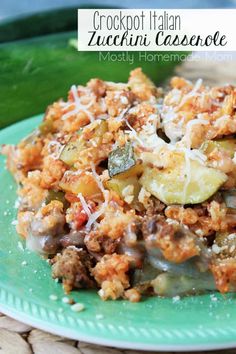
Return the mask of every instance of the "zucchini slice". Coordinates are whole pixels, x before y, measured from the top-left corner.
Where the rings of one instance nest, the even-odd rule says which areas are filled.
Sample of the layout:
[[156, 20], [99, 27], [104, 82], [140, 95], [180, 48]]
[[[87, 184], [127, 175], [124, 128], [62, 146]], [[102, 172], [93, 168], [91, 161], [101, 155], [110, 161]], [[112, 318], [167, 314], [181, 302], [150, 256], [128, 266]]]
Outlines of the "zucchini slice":
[[66, 145], [63, 149], [59, 157], [61, 161], [62, 161], [69, 166], [73, 166], [74, 164], [78, 159], [78, 155], [80, 152], [84, 147], [84, 145], [80, 138], [74, 141], [71, 141], [68, 143]]
[[127, 171], [133, 167], [136, 163], [132, 146], [130, 143], [126, 143], [126, 144], [123, 148], [119, 147], [114, 150], [109, 154], [108, 159], [108, 168], [109, 176], [112, 177], [119, 174]]
[[[71, 167], [72, 166], [79, 160], [80, 153], [85, 149], [88, 148], [92, 149], [92, 151], [95, 151], [102, 143], [103, 136], [108, 130], [108, 126], [107, 121], [103, 120], [99, 121], [101, 122], [97, 121], [98, 124], [94, 129], [93, 133], [89, 141], [83, 138], [83, 130], [84, 128], [81, 129], [78, 134], [78, 138], [74, 141], [72, 141], [68, 142], [62, 151], [60, 155], [60, 160], [61, 160], [65, 163]], [[92, 154], [91, 150], [90, 151]]]
[[49, 190], [48, 194], [46, 198], [45, 203], [48, 204], [52, 201], [55, 200], [62, 202], [65, 209], [67, 209], [69, 207], [69, 203], [68, 202], [65, 198], [65, 193], [62, 191]]
[[138, 181], [138, 179], [136, 176], [132, 176], [124, 179], [116, 178], [112, 178], [106, 182], [106, 187], [110, 190], [111, 190], [115, 191], [123, 200], [125, 196], [123, 191], [124, 191], [126, 187], [131, 186], [133, 187], [133, 191], [132, 195], [134, 196], [134, 200], [137, 200], [139, 192], [140, 192], [141, 186]]

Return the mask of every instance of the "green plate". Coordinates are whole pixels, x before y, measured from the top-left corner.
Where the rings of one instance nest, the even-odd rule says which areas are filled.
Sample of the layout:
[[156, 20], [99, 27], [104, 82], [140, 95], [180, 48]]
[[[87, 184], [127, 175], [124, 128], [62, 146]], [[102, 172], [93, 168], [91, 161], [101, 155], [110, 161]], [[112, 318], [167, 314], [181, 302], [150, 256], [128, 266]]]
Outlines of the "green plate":
[[[75, 300], [84, 304], [85, 310], [79, 313], [73, 312], [68, 304], [63, 303], [62, 299], [64, 295], [60, 284], [56, 283], [50, 276], [50, 267], [46, 261], [37, 255], [25, 249], [25, 244], [18, 236], [15, 231], [14, 221], [16, 216], [16, 210], [14, 206], [16, 198], [16, 186], [11, 176], [4, 167], [4, 160], [1, 156], [0, 183], [1, 187], [0, 224], [0, 311], [28, 324], [53, 333], [76, 339], [94, 343], [133, 349], [154, 350], [197, 350], [236, 347], [236, 300], [235, 295], [222, 296], [218, 294], [205, 295], [178, 299], [148, 298], [139, 303], [132, 304], [127, 301], [101, 301], [96, 293], [92, 291], [83, 291], [73, 292], [71, 295]], [[40, 121], [42, 116], [38, 116], [8, 127], [0, 132], [0, 143], [15, 143], [31, 131]], [[50, 299], [50, 295], [56, 295], [59, 299], [55, 301]]]

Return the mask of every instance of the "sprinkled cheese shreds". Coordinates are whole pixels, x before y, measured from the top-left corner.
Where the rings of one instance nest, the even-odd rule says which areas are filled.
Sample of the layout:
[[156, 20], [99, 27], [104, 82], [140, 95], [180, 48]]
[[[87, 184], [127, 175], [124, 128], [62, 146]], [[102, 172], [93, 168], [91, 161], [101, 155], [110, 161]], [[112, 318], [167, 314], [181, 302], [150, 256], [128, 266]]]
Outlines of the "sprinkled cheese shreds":
[[90, 209], [83, 196], [80, 192], [78, 195], [78, 196], [81, 202], [82, 206], [88, 217], [88, 219], [91, 215], [91, 213]]
[[[94, 118], [92, 114], [88, 109], [89, 108], [92, 106], [93, 102], [93, 101], [86, 105], [81, 104], [81, 101], [79, 96], [78, 95], [77, 89], [75, 85], [74, 84], [71, 88], [71, 92], [73, 96], [74, 100], [74, 102], [64, 105], [64, 110], [68, 111], [69, 112], [64, 113], [62, 117], [62, 120], [65, 120], [70, 117], [77, 114], [81, 111], [83, 111], [88, 117], [91, 123], [92, 122], [94, 121]], [[70, 109], [73, 108], [72, 110]]]
[[50, 141], [48, 145], [49, 153], [52, 158], [56, 160], [59, 159], [59, 158], [64, 147], [65, 146], [59, 143], [59, 142], [55, 140], [56, 141]]
[[137, 141], [141, 146], [145, 146], [144, 145], [143, 141], [139, 138], [137, 133], [134, 128], [130, 125], [128, 121], [126, 119], [126, 123], [129, 128], [130, 128], [130, 132], [128, 131], [126, 132], [130, 135], [131, 139], [133, 139]]
[[109, 191], [104, 188], [103, 184], [100, 179], [100, 178], [96, 172], [95, 167], [92, 163], [91, 166], [92, 173], [95, 179], [98, 186], [103, 194], [104, 198], [104, 202], [103, 203], [100, 207], [100, 209], [93, 213], [89, 215], [89, 218], [86, 225], [86, 229], [90, 231], [91, 227], [101, 215], [103, 215], [108, 205], [109, 197]]
[[[14, 206], [18, 211], [17, 220], [10, 208], [11, 196], [4, 201], [6, 207], [1, 215], [8, 218], [17, 231], [26, 241], [26, 249], [19, 240], [17, 247], [21, 253], [22, 272], [29, 271], [32, 266], [27, 260], [28, 248], [41, 254], [52, 268], [52, 276], [56, 283], [62, 282], [65, 296], [59, 299], [55, 294], [48, 295], [50, 301], [61, 301], [60, 312], [69, 309], [78, 313], [86, 308], [80, 301], [76, 304], [69, 291], [80, 289], [95, 289], [103, 301], [121, 299], [138, 302], [143, 294], [168, 296], [176, 307], [181, 306], [180, 296], [218, 290], [223, 293], [236, 289], [236, 191], [236, 122], [235, 118], [236, 88], [232, 85], [209, 88], [200, 79], [194, 83], [178, 77], [171, 78], [170, 89], [165, 92], [159, 88], [138, 68], [131, 72], [127, 83], [106, 82], [98, 78], [92, 79], [84, 86], [72, 85], [66, 101], [59, 100], [48, 107], [43, 121], [39, 128], [16, 146], [3, 145], [2, 149], [7, 158], [7, 165], [18, 183], [18, 198]], [[47, 276], [33, 269], [33, 273], [42, 278]], [[217, 305], [217, 297], [211, 296], [212, 306]], [[97, 314], [95, 319], [100, 320], [103, 315]]]
[[178, 106], [178, 108], [182, 106], [187, 102], [189, 98], [196, 96], [200, 95], [199, 94], [198, 91], [200, 88], [202, 84], [202, 79], [198, 79], [195, 84], [193, 88], [190, 92], [183, 96], [183, 97]]

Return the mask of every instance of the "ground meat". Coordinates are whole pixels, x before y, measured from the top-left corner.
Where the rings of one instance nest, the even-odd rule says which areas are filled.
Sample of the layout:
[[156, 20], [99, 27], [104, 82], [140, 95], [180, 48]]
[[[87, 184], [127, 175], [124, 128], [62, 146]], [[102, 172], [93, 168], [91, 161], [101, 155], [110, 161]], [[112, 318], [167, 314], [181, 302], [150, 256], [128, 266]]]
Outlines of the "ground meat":
[[101, 289], [99, 292], [100, 297], [105, 300], [109, 298], [116, 299], [124, 295], [124, 290], [129, 287], [129, 278], [128, 273], [132, 259], [132, 258], [126, 255], [119, 255], [115, 253], [111, 255], [105, 255], [96, 265], [93, 269], [92, 272], [98, 284], [101, 285]]
[[97, 253], [101, 252], [100, 236], [98, 232], [94, 231], [93, 231], [86, 235], [84, 242], [85, 241], [86, 246], [89, 251]]
[[119, 243], [119, 239], [111, 239], [110, 237], [101, 235], [100, 233], [96, 231], [92, 231], [85, 237], [84, 241], [86, 246], [88, 250], [92, 252], [106, 254], [110, 254], [114, 253]]
[[165, 208], [166, 207], [164, 203], [163, 203], [159, 200], [156, 198], [152, 196], [150, 196], [149, 201], [147, 207], [146, 214], [150, 216], [153, 215], [161, 214]]
[[188, 230], [182, 227], [177, 223], [170, 224], [166, 222], [164, 218], [155, 216], [151, 217], [147, 216], [144, 220], [142, 228], [143, 233], [145, 241], [145, 245], [147, 249], [159, 248], [162, 252], [164, 256], [167, 260], [175, 263], [179, 263], [183, 262], [192, 257], [199, 255], [200, 249], [196, 243], [196, 239], [195, 235]]
[[84, 250], [73, 247], [67, 247], [62, 253], [55, 256], [52, 261], [52, 274], [53, 278], [58, 278], [62, 280], [64, 289], [66, 293], [70, 292], [74, 288], [92, 288], [96, 286], [93, 280], [90, 275], [90, 271], [92, 267], [92, 259]]

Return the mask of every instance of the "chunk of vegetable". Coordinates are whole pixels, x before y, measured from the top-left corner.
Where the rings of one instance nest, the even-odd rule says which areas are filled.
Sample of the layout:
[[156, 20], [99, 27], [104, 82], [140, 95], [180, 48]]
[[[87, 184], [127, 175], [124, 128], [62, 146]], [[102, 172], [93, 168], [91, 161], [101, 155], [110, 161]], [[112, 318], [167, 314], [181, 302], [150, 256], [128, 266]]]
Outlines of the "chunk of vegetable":
[[132, 177], [136, 177], [141, 175], [143, 171], [143, 165], [137, 161], [136, 160], [136, 165], [135, 165], [126, 171], [118, 174], [115, 177], [115, 178], [120, 179], [124, 179]]
[[235, 233], [223, 232], [217, 232], [216, 235], [215, 240], [215, 244], [219, 247], [215, 249], [214, 250], [214, 245], [213, 248], [214, 252], [222, 258], [235, 257], [236, 255], [236, 235]]
[[60, 156], [60, 160], [61, 160], [68, 165], [71, 166], [77, 161], [79, 153], [84, 147], [85, 146], [83, 142], [78, 138], [77, 140], [69, 142], [64, 148], [61, 153]]
[[232, 139], [223, 139], [206, 141], [203, 143], [200, 149], [204, 154], [209, 155], [215, 149], [222, 150], [226, 151], [230, 153], [230, 157], [233, 158], [234, 154], [236, 151], [236, 139], [230, 138]]
[[46, 198], [45, 203], [48, 204], [52, 201], [55, 200], [57, 200], [63, 203], [64, 207], [64, 208], [68, 208], [69, 207], [69, 203], [68, 202], [65, 198], [65, 193], [61, 191], [58, 191], [50, 190], [49, 189], [48, 194]]
[[148, 260], [144, 260], [144, 262], [142, 268], [137, 268], [135, 269], [133, 274], [132, 275], [132, 286], [135, 286], [149, 282], [148, 283], [154, 279], [161, 273], [159, 269], [154, 268], [151, 264], [146, 261]]
[[[200, 203], [206, 200], [214, 194], [227, 179], [227, 177], [224, 173], [214, 169], [203, 166], [199, 162], [189, 159], [187, 163], [184, 157], [177, 159], [173, 166], [159, 170], [152, 168], [146, 167], [140, 181], [141, 185], [145, 187], [150, 193], [166, 204], [193, 204]], [[189, 166], [185, 166], [188, 162]]]
[[223, 191], [222, 194], [224, 201], [227, 207], [231, 209], [236, 209], [236, 190], [230, 190], [226, 191]]
[[131, 176], [133, 177], [125, 178], [126, 179], [116, 178], [114, 177], [106, 182], [106, 186], [109, 190], [113, 190], [114, 191], [123, 199], [126, 197], [125, 192], [125, 188], [132, 185], [133, 191], [132, 195], [134, 196], [134, 200], [137, 200], [139, 192], [140, 192], [141, 186], [139, 183], [138, 178], [135, 176]]
[[108, 124], [106, 120], [100, 120], [99, 124], [96, 127], [94, 131], [94, 136], [98, 138], [100, 141], [102, 137], [103, 139], [103, 135], [108, 131]]
[[134, 155], [133, 149], [131, 144], [130, 143], [126, 143], [126, 144], [123, 148], [119, 147], [114, 150], [109, 154], [108, 159], [108, 168], [109, 176], [112, 177], [121, 173], [123, 173], [129, 170], [136, 165], [136, 161]]
[[102, 193], [93, 175], [85, 172], [78, 175], [74, 174], [69, 174], [64, 177], [63, 178], [59, 185], [60, 187], [63, 191], [72, 193], [76, 195], [80, 193], [85, 197], [96, 199], [101, 199], [102, 197]]
[[100, 120], [102, 121], [96, 121], [96, 125], [97, 124], [92, 132], [89, 133], [90, 137], [89, 139], [85, 139], [83, 133], [83, 128], [79, 133], [78, 137], [75, 141], [71, 141], [65, 146], [60, 155], [60, 160], [61, 160], [65, 163], [70, 166], [72, 166], [79, 160], [79, 156], [82, 150], [90, 148], [92, 148], [90, 152], [91, 156], [93, 153], [93, 149], [98, 149], [102, 142], [103, 136], [108, 130], [108, 125], [106, 121], [104, 120]]
[[198, 278], [200, 273], [198, 268], [198, 264], [197, 262], [201, 263], [200, 257], [194, 257], [194, 258], [178, 264], [171, 262], [167, 261], [164, 257], [158, 257], [150, 256], [149, 254], [148, 258], [149, 262], [154, 268], [159, 270], [160, 272], [163, 271], [173, 274], [177, 275], [181, 275], [188, 276], [194, 278]]
[[162, 296], [166, 296], [171, 297], [178, 295], [198, 293], [201, 292], [215, 290], [215, 283], [212, 274], [208, 272], [204, 273], [199, 273], [199, 277], [197, 279], [195, 278], [184, 276], [180, 276], [172, 275], [167, 273], [163, 273], [157, 276], [151, 283], [155, 294]]

